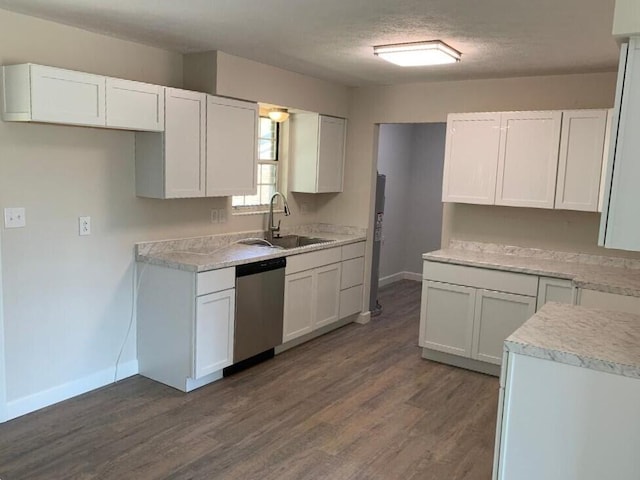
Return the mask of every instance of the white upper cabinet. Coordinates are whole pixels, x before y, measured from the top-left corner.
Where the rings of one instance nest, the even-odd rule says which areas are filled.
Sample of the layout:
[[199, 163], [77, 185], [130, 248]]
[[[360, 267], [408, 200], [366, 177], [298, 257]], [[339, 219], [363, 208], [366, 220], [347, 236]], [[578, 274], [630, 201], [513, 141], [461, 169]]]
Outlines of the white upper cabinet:
[[589, 211], [601, 211], [603, 193], [602, 166], [610, 129], [607, 118], [608, 110], [595, 110], [508, 112], [454, 114], [448, 115], [443, 184], [443, 202], [450, 202]]
[[209, 95], [207, 101], [206, 185], [206, 196], [252, 195], [256, 193], [257, 185], [257, 147], [258, 125], [258, 107], [255, 103], [219, 97]]
[[607, 120], [607, 110], [577, 110], [563, 112], [562, 127], [555, 206], [558, 209], [577, 210], [594, 212], [598, 211], [600, 187]]
[[136, 192], [138, 196], [167, 199], [172, 198], [186, 198], [201, 197], [205, 196], [206, 146], [206, 112], [207, 94], [171, 88], [165, 88], [165, 109], [164, 117], [165, 131], [161, 133], [140, 132], [136, 133]]
[[632, 37], [628, 45], [622, 46], [615, 106], [611, 130], [612, 134], [609, 162], [607, 169], [603, 207], [601, 221], [599, 244], [607, 248], [611, 248], [640, 251], [640, 223], [638, 215], [638, 206], [640, 202], [640, 134], [640, 62], [640, 37]]
[[327, 116], [314, 113], [298, 113], [292, 115], [290, 121], [290, 144], [291, 172], [290, 190], [296, 192], [317, 193], [342, 192], [344, 167], [346, 131], [346, 120], [341, 118]]
[[114, 78], [106, 78], [106, 123], [107, 127], [145, 131], [163, 131], [165, 118], [164, 109], [164, 87], [156, 85], [133, 81]]
[[554, 209], [558, 155], [562, 115], [561, 111], [542, 111], [540, 112], [510, 112], [502, 114], [501, 127], [502, 131], [498, 164], [496, 199], [496, 205], [545, 208]]
[[32, 64], [3, 66], [3, 120], [8, 121], [27, 121], [57, 123], [86, 126], [105, 126], [105, 77], [91, 74]]
[[469, 114], [452, 114], [448, 116], [447, 127], [443, 183], [443, 202], [452, 202], [480, 204], [495, 204], [496, 177], [500, 139], [500, 129], [501, 113], [471, 113]]

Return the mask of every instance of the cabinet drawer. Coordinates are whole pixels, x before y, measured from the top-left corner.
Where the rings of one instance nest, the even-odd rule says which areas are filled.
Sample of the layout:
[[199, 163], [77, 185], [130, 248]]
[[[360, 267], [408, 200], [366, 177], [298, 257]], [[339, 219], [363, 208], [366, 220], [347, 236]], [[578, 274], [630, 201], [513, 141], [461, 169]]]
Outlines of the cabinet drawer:
[[340, 300], [339, 315], [340, 319], [361, 312], [363, 291], [363, 285], [360, 285], [340, 291]]
[[538, 288], [538, 276], [480, 268], [426, 261], [424, 262], [423, 279], [452, 284], [468, 286], [510, 293], [532, 296], [536, 297]]
[[199, 296], [216, 292], [236, 287], [235, 286], [235, 267], [230, 267], [228, 268], [220, 269], [203, 272], [197, 274], [197, 282], [196, 295]]
[[365, 255], [365, 242], [359, 242], [353, 244], [342, 246], [342, 261], [348, 260], [353, 258], [362, 257]]
[[364, 257], [360, 257], [342, 262], [341, 290], [343, 290], [363, 283], [364, 271]]
[[287, 256], [287, 265], [285, 271], [287, 275], [322, 266], [340, 262], [341, 260], [341, 247], [336, 247], [318, 251], [295, 255]]

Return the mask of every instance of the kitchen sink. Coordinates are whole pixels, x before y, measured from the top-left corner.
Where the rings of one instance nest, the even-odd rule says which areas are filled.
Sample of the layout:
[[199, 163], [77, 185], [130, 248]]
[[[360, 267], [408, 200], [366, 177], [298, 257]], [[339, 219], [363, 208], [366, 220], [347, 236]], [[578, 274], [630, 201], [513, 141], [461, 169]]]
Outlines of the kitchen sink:
[[274, 237], [271, 242], [274, 246], [283, 248], [284, 249], [289, 249], [307, 246], [317, 244], [330, 242], [331, 240], [326, 239], [322, 238], [302, 236], [298, 235], [285, 235], [280, 237]]

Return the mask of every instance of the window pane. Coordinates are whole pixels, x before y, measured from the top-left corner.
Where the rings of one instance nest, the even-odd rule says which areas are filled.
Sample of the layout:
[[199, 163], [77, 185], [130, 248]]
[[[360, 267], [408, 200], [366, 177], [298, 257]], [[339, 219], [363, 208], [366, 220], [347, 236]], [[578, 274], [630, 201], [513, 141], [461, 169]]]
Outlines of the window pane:
[[275, 122], [268, 118], [260, 117], [259, 138], [270, 139], [275, 139]]
[[263, 184], [276, 184], [276, 165], [263, 164], [258, 166], [259, 170], [258, 183]]
[[[259, 197], [258, 195], [247, 195], [249, 196], [245, 196], [245, 206], [253, 206], [258, 205], [260, 204]], [[260, 190], [260, 187], [257, 188]]]
[[263, 185], [262, 184], [260, 193], [261, 195], [261, 203], [264, 204], [268, 204], [272, 196], [275, 192], [275, 185]]
[[232, 206], [244, 206], [245, 204], [245, 196], [233, 196], [232, 199]]
[[266, 140], [260, 139], [259, 142], [259, 157], [258, 155], [259, 160], [276, 160], [276, 142], [271, 140]]

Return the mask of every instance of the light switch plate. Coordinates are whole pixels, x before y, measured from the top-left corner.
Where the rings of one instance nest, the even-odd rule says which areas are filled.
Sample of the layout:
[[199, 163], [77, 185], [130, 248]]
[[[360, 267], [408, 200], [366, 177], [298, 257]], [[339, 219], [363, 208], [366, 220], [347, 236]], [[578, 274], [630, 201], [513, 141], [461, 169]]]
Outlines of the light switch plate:
[[25, 208], [21, 207], [12, 207], [4, 209], [4, 222], [5, 228], [21, 228], [26, 226], [26, 212]]
[[213, 224], [217, 224], [219, 221], [218, 214], [218, 210], [216, 209], [212, 209], [210, 214], [211, 216], [211, 223]]
[[227, 210], [225, 209], [219, 209], [218, 212], [218, 222], [222, 224], [227, 222]]

